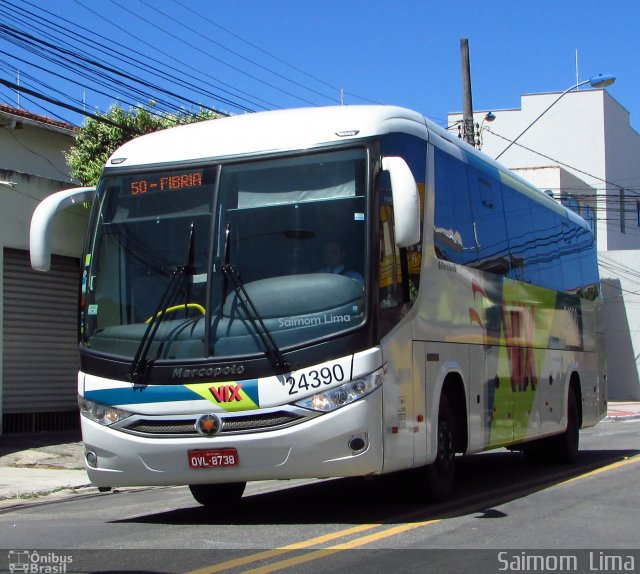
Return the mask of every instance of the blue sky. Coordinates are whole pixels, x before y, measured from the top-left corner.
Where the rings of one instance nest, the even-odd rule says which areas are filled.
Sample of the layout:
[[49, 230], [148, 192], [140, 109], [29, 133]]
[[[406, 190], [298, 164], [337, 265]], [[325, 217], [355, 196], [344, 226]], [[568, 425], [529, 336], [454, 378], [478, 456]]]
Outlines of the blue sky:
[[[481, 110], [519, 107], [521, 94], [565, 90], [576, 83], [576, 49], [580, 81], [603, 72], [617, 76], [617, 82], [607, 90], [631, 113], [632, 127], [640, 130], [640, 50], [637, 39], [640, 22], [640, 3], [636, 0], [555, 0], [499, 0], [494, 2], [446, 0], [232, 0], [0, 0], [0, 23], [39, 35], [36, 19], [17, 17], [13, 4], [42, 17], [41, 7], [56, 16], [45, 16], [72, 28], [77, 24], [118, 43], [125, 49], [160, 68], [170, 64], [185, 84], [180, 88], [151, 74], [134, 74], [188, 96], [194, 101], [232, 113], [240, 111], [232, 103], [241, 101], [251, 110], [339, 103], [342, 88], [346, 105], [373, 102], [400, 105], [415, 109], [442, 124], [448, 113], [461, 110], [460, 38], [469, 38], [474, 109]], [[0, 37], [0, 78], [15, 83], [19, 67], [25, 87], [33, 76], [67, 96], [86, 101], [87, 110], [106, 109], [117, 97], [80, 86], [68, 73]], [[190, 88], [216, 83], [231, 103], [207, 98]], [[23, 96], [20, 103], [27, 109], [48, 115], [57, 108], [48, 103], [43, 110]], [[0, 101], [15, 106], [16, 92], [0, 85]], [[30, 65], [34, 63], [67, 76], [66, 82]], [[83, 121], [75, 113], [58, 109], [59, 115], [76, 123]], [[114, 56], [111, 65], [128, 69], [127, 57]]]

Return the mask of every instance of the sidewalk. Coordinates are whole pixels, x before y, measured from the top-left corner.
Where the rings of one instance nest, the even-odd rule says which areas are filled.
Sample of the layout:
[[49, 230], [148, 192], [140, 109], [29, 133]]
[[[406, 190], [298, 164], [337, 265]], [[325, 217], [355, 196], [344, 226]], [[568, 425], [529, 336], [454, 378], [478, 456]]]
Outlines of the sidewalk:
[[610, 401], [608, 405], [607, 415], [604, 420], [616, 421], [621, 420], [631, 420], [640, 418], [640, 402], [629, 401], [627, 402], [618, 402]]
[[40, 497], [57, 493], [69, 495], [81, 489], [90, 488], [97, 492], [97, 488], [91, 487], [83, 465], [83, 447], [79, 430], [77, 431], [63, 431], [0, 435], [0, 509], [28, 502]]
[[[21, 505], [46, 496], [68, 496], [79, 493], [97, 493], [98, 489], [90, 484], [83, 466], [83, 447], [79, 431], [61, 431], [59, 432], [0, 435], [0, 509]], [[606, 420], [617, 421], [640, 419], [640, 402], [610, 402]]]

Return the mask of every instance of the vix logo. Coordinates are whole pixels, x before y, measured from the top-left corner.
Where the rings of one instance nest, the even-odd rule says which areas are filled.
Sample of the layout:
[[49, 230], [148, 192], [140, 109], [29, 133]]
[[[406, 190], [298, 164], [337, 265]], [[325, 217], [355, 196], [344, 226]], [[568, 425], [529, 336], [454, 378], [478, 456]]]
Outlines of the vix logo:
[[218, 403], [228, 403], [236, 401], [240, 402], [243, 400], [240, 392], [242, 385], [236, 384], [219, 385], [210, 387], [209, 390]]

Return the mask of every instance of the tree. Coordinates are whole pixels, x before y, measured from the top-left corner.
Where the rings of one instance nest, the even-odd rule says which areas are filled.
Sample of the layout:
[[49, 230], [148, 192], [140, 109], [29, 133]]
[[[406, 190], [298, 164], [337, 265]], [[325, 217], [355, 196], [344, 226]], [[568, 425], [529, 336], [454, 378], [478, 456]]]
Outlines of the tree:
[[103, 121], [89, 117], [79, 130], [74, 144], [65, 156], [73, 178], [86, 186], [95, 186], [110, 155], [121, 145], [134, 137], [178, 125], [209, 119], [217, 119], [221, 114], [202, 108], [197, 114], [157, 114], [143, 107], [131, 108], [128, 112], [118, 105], [114, 105], [105, 113], [96, 113]]

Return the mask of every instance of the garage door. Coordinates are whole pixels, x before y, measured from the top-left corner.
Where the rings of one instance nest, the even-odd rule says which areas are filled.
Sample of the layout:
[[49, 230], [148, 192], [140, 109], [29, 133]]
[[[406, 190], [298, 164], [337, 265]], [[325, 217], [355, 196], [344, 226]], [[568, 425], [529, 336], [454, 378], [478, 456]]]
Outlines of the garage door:
[[32, 271], [28, 252], [5, 248], [3, 268], [3, 333], [2, 403], [4, 432], [19, 432], [71, 427], [71, 422], [77, 420], [77, 373], [79, 365], [77, 338], [77, 304], [79, 273], [79, 259], [53, 255], [51, 271], [47, 273]]

